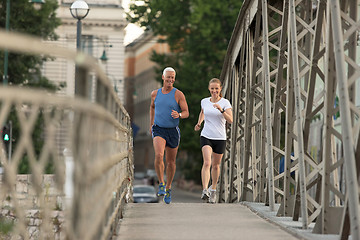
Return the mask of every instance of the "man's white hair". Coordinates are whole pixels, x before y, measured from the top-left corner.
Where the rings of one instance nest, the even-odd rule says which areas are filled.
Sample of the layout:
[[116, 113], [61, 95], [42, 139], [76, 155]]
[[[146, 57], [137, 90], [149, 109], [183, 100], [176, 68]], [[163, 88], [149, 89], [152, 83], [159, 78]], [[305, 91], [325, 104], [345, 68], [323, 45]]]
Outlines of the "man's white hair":
[[170, 71], [171, 72], [175, 72], [176, 75], [176, 71], [171, 67], [166, 67], [163, 71], [163, 76], [165, 76], [166, 72]]

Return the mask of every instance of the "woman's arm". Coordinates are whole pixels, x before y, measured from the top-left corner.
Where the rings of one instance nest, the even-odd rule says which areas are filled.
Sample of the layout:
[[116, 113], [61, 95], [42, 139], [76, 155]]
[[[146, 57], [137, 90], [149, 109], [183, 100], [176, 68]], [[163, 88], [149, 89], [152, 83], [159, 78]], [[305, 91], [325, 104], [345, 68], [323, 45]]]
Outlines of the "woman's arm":
[[230, 124], [233, 122], [232, 108], [228, 108], [225, 110], [218, 104], [214, 104], [213, 106], [221, 112], [227, 122]]
[[201, 125], [204, 119], [204, 114], [202, 108], [199, 114], [198, 121], [194, 128], [195, 131], [199, 131], [201, 129]]
[[229, 108], [225, 110], [222, 114], [227, 122], [227, 123], [231, 124], [233, 121], [233, 119], [232, 108]]

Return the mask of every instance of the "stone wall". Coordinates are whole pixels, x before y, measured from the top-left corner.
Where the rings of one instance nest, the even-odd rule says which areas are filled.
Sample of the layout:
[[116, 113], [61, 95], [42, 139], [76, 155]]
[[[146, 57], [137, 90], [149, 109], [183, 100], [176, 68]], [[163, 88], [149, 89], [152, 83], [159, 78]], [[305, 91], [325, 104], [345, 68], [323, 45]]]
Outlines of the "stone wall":
[[[25, 220], [30, 238], [31, 239], [39, 239], [40, 230], [43, 219], [43, 215], [40, 209], [41, 202], [45, 203], [50, 211], [50, 215], [53, 233], [50, 235], [54, 234], [50, 239], [61, 239], [61, 230], [63, 227], [64, 221], [63, 206], [62, 201], [63, 197], [59, 190], [56, 188], [53, 175], [43, 175], [42, 188], [43, 201], [40, 201], [32, 185], [31, 179], [31, 175], [17, 175], [17, 179], [15, 187], [15, 199], [13, 199], [9, 196], [5, 196], [5, 199], [1, 199], [0, 221], [4, 221], [17, 222], [14, 207], [14, 201], [17, 201], [19, 207], [23, 210], [25, 210]], [[3, 176], [4, 175], [0, 174], [0, 188], [4, 189]], [[0, 232], [0, 238], [5, 237]]]

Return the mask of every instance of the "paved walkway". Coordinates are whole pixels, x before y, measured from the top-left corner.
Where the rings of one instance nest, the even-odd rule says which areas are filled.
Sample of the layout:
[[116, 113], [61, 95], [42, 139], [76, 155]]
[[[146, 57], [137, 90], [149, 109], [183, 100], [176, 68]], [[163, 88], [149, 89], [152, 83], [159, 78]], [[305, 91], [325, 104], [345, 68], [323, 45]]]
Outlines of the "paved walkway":
[[172, 203], [168, 205], [162, 202], [157, 204], [127, 204], [125, 208], [125, 215], [119, 227], [119, 231], [118, 240], [188, 240], [192, 239], [201, 240], [226, 240], [231, 239], [258, 240], [262, 239], [271, 240], [287, 239], [285, 240], [302, 239], [285, 231], [280, 227], [258, 216], [247, 207], [240, 204], [216, 204], [194, 203]]

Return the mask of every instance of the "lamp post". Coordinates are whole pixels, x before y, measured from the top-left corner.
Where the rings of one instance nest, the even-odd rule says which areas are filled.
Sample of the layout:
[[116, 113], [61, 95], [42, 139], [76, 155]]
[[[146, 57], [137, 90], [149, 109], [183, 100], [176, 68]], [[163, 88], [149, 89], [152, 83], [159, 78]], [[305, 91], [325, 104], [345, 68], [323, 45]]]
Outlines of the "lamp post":
[[[81, 51], [81, 35], [82, 27], [81, 20], [85, 18], [88, 14], [90, 9], [88, 5], [85, 1], [81, 0], [77, 0], [71, 5], [70, 10], [71, 14], [74, 18], [78, 20], [77, 23], [77, 31], [76, 44], [76, 48], [78, 52]], [[84, 97], [87, 96], [87, 82], [86, 71], [83, 69], [77, 66], [77, 63], [75, 66], [75, 95], [82, 96]]]
[[[4, 68], [3, 81], [3, 85], [7, 85], [8, 83], [8, 51], [9, 50], [5, 49], [4, 54]], [[10, 0], [7, 0], [6, 9], [6, 25], [5, 23], [6, 32], [9, 32], [10, 10]]]
[[46, 3], [45, 2], [45, 0], [31, 0], [28, 2], [31, 2], [36, 10], [39, 10], [41, 8], [42, 4]]
[[[4, 51], [4, 68], [3, 81], [3, 85], [8, 85], [8, 51], [6, 48]], [[9, 32], [10, 24], [10, 0], [7, 0], [6, 5], [6, 21], [5, 26], [6, 32]], [[43, 0], [29, 0], [29, 2], [33, 4], [35, 9], [37, 10], [41, 8], [41, 5], [45, 3], [45, 1]]]
[[88, 14], [89, 10], [90, 10], [87, 3], [85, 1], [81, 0], [77, 0], [71, 5], [70, 10], [71, 14], [74, 18], [78, 20], [77, 23], [77, 44], [76, 46], [78, 51], [80, 51], [81, 47], [81, 33], [82, 29], [81, 20], [85, 18]]

